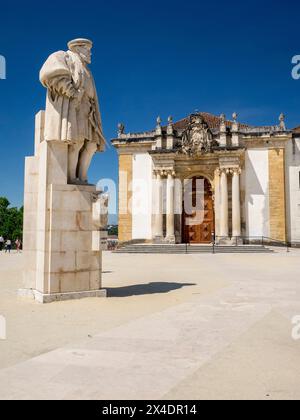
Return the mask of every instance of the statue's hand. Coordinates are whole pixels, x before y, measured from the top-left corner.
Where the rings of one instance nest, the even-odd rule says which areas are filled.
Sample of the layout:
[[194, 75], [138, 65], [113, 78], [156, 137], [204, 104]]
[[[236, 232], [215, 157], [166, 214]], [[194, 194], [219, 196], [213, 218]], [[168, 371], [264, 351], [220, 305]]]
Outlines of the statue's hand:
[[75, 97], [77, 93], [76, 90], [72, 84], [71, 83], [69, 84], [65, 87], [65, 95], [69, 98], [73, 98]]
[[45, 85], [51, 93], [55, 96], [65, 96], [69, 98], [73, 97], [75, 95], [76, 91], [72, 83], [72, 81], [65, 77], [55, 77], [53, 78], [48, 80], [44, 82]]

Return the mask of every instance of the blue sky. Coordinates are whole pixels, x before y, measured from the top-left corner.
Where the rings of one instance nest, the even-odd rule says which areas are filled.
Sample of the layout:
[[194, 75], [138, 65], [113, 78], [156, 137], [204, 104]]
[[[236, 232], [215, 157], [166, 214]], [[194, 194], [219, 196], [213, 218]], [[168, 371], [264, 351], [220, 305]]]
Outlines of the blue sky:
[[[299, 22], [300, 4], [294, 1], [205, 2], [193, 0], [177, 1], [96, 1], [86, 0], [82, 2], [53, 0], [45, 4], [35, 1], [2, 3], [0, 21], [0, 55], [5, 56], [7, 64], [7, 80], [0, 80], [0, 196], [7, 196], [13, 205], [21, 205], [23, 201], [23, 184], [24, 156], [33, 154], [34, 115], [45, 105], [45, 92], [38, 79], [39, 70], [49, 53], [66, 48], [67, 41], [79, 37], [91, 38], [94, 42], [93, 61], [92, 68], [99, 92], [105, 136], [109, 140], [115, 136], [118, 122], [124, 122], [127, 131], [133, 132], [154, 128], [156, 118], [159, 114], [165, 121], [170, 114], [176, 119], [181, 119], [196, 109], [217, 114], [224, 112], [230, 117], [234, 110], [238, 112], [240, 121], [260, 125], [277, 123], [280, 112], [286, 113], [288, 127], [300, 126], [300, 81], [291, 79], [292, 57], [300, 52]], [[95, 157], [90, 170], [90, 181], [95, 182], [102, 178], [111, 178], [117, 180], [117, 154], [111, 147], [106, 153]]]

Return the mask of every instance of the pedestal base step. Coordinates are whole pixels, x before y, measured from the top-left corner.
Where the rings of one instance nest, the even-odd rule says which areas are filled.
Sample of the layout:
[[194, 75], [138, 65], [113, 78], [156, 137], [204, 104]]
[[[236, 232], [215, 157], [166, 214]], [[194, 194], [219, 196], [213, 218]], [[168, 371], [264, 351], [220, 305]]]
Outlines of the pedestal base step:
[[20, 289], [17, 294], [21, 297], [31, 298], [42, 304], [57, 302], [61, 301], [74, 300], [88, 298], [107, 298], [107, 292], [105, 289], [92, 291], [72, 292], [67, 293], [47, 294], [43, 294], [37, 290], [29, 289]]

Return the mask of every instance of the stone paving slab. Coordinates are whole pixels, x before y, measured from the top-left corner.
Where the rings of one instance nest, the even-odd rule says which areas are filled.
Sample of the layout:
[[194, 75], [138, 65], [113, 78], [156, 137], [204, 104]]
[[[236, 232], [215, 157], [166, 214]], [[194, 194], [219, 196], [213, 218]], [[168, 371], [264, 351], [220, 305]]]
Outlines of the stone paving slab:
[[[249, 398], [252, 394], [266, 399], [271, 391], [281, 398], [300, 398], [300, 371], [300, 344], [291, 338], [291, 318], [300, 312], [300, 284], [294, 268], [286, 262], [282, 269], [286, 275], [280, 275], [280, 260], [272, 256], [272, 263], [264, 267], [262, 259], [250, 260], [257, 263], [247, 267], [247, 275], [244, 275], [239, 260], [221, 259], [222, 266], [210, 268], [215, 275], [217, 270], [227, 278], [231, 276], [232, 282], [205, 295], [195, 292], [187, 301], [133, 320], [95, 335], [87, 340], [71, 344], [14, 366], [0, 371], [0, 399], [149, 399], [180, 398], [191, 399], [204, 397]], [[193, 257], [195, 263], [203, 263], [203, 258]]]
[[[0, 382], [7, 385], [0, 387], [0, 398], [25, 399], [70, 399], [79, 397], [88, 399], [92, 398], [103, 399], [109, 398], [124, 399], [159, 399], [186, 378], [193, 374], [216, 354], [221, 352], [241, 335], [272, 311], [272, 304], [255, 302], [254, 298], [243, 301], [236, 299], [237, 284], [205, 299], [195, 297], [192, 301], [140, 319], [96, 336], [88, 341], [79, 345], [66, 347], [0, 372]], [[255, 284], [245, 286], [253, 291]]]

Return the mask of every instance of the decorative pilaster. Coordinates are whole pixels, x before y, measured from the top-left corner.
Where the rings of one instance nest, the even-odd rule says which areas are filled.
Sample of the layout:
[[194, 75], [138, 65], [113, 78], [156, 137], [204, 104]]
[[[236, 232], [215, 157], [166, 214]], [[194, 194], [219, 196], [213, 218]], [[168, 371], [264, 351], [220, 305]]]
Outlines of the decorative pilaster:
[[270, 220], [270, 237], [275, 240], [286, 242], [287, 238], [286, 231], [286, 202], [285, 179], [285, 148], [269, 149], [269, 198]]
[[232, 171], [232, 236], [236, 238], [237, 237], [241, 237], [241, 214], [240, 191], [240, 176], [241, 172], [240, 168], [234, 168]]
[[131, 187], [133, 179], [133, 159], [132, 154], [120, 154], [119, 157], [119, 242], [127, 242], [132, 240], [133, 221], [131, 204], [132, 200], [132, 189]]
[[175, 243], [175, 225], [174, 204], [174, 198], [175, 200], [174, 193], [175, 184], [174, 180], [175, 174], [172, 170], [167, 173], [167, 227], [166, 238], [167, 242]]
[[223, 237], [228, 237], [229, 235], [228, 210], [228, 178], [227, 176], [229, 172], [229, 169], [223, 169], [222, 168], [220, 177], [221, 195], [220, 216], [220, 236]]

